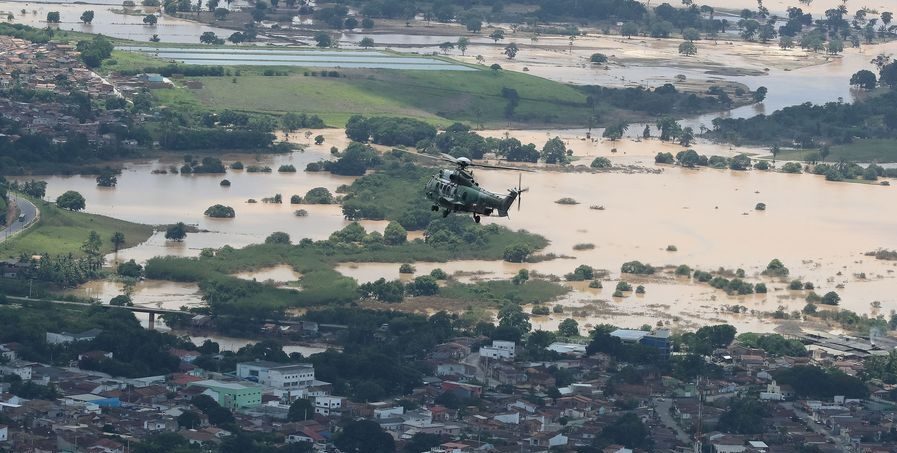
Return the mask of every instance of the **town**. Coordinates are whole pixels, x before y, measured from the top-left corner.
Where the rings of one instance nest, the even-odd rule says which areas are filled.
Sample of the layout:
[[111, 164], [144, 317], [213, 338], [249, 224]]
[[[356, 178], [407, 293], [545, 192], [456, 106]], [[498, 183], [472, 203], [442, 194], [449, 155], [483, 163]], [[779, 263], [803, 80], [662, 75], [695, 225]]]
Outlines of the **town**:
[[[345, 451], [352, 442], [384, 442], [406, 452], [570, 451], [595, 449], [605, 452], [654, 451], [769, 452], [888, 451], [897, 433], [892, 410], [897, 387], [872, 376], [871, 364], [883, 359], [891, 368], [897, 359], [888, 340], [820, 336], [803, 342], [778, 335], [743, 334], [733, 340], [734, 329], [725, 325], [702, 328], [687, 339], [671, 337], [669, 330], [630, 330], [599, 326], [592, 333], [590, 342], [554, 341], [555, 333], [533, 330], [523, 341], [491, 340], [485, 335], [452, 337], [434, 346], [419, 362], [426, 370], [406, 395], [373, 400], [356, 397], [365, 391], [354, 387], [353, 398], [318, 378], [314, 361], [267, 352], [275, 361], [260, 359], [236, 363], [233, 371], [215, 372], [205, 363], [226, 360], [210, 343], [194, 349], [169, 348], [166, 353], [177, 359], [177, 372], [163, 375], [123, 378], [89, 369], [115, 358], [110, 350], [88, 349], [104, 332], [96, 328], [81, 332], [45, 332], [46, 346], [84, 350], [66, 367], [27, 361], [18, 352], [30, 348], [18, 343], [2, 344], [0, 404], [0, 447], [13, 451], [69, 451], [118, 452], [141, 451], [135, 444], [165, 439], [167, 433], [203, 452], [229, 444], [238, 435], [259, 434], [288, 451]], [[305, 321], [300, 325], [276, 330], [275, 339], [297, 331], [302, 338], [328, 342], [337, 349], [354, 330], [346, 326]], [[395, 327], [384, 323], [372, 333], [376, 342], [390, 342]], [[708, 354], [684, 352], [690, 346]], [[352, 432], [367, 433], [349, 440]], [[272, 338], [267, 347], [280, 348]]]

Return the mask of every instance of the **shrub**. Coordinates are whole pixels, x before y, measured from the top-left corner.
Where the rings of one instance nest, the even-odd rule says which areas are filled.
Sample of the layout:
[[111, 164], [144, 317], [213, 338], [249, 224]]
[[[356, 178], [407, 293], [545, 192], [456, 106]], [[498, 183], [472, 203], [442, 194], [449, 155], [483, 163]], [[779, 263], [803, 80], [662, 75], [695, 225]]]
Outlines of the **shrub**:
[[787, 173], [798, 174], [802, 172], [802, 168], [801, 164], [794, 162], [788, 162], [781, 167], [782, 172]]
[[655, 273], [656, 269], [649, 264], [644, 264], [638, 261], [631, 261], [624, 263], [621, 267], [621, 272], [625, 273], [643, 275], [649, 275]]
[[786, 277], [789, 273], [789, 271], [779, 259], [773, 259], [768, 265], [766, 269], [763, 273], [765, 275], [780, 277]]
[[331, 204], [335, 201], [329, 190], [323, 187], [317, 187], [308, 191], [304, 197], [305, 203], [312, 204]]
[[761, 160], [754, 165], [754, 168], [760, 170], [765, 170], [763, 171], [769, 170], [770, 167], [768, 162], [767, 161]]
[[655, 157], [655, 163], [662, 164], [675, 164], [675, 159], [672, 153], [666, 152], [660, 152]]
[[290, 198], [290, 204], [300, 204], [302, 201], [302, 197], [298, 195], [292, 195]]
[[601, 169], [612, 168], [612, 163], [608, 158], [602, 157], [596, 157], [590, 164], [591, 168]]
[[638, 294], [645, 294], [645, 287], [642, 285], [638, 285], [636, 288], [635, 293]]
[[238, 161], [237, 161], [233, 163], [232, 163], [230, 167], [233, 170], [240, 170], [244, 169], [244, 166], [242, 162]]
[[591, 250], [595, 248], [595, 245], [590, 243], [581, 243], [573, 246], [573, 249], [578, 251], [587, 250]]
[[235, 218], [235, 212], [232, 207], [226, 206], [220, 204], [216, 204], [208, 208], [204, 213], [204, 215], [214, 218]]
[[624, 291], [632, 291], [632, 286], [628, 283], [624, 281], [620, 281], [616, 286], [616, 290], [617, 292]]
[[292, 242], [288, 233], [282, 232], [274, 232], [268, 236], [265, 240], [265, 244], [275, 244], [288, 245]]
[[609, 60], [608, 59], [606, 55], [602, 53], [595, 53], [591, 55], [590, 60], [591, 63], [605, 63]]
[[803, 288], [803, 283], [799, 280], [792, 280], [789, 285], [789, 289], [792, 290], [802, 290]]
[[674, 252], [678, 251], [678, 250], [677, 246], [673, 245], [668, 245], [666, 249], [666, 251], [670, 252]]
[[231, 186], [231, 182], [229, 180], [225, 179], [220, 182], [220, 186], [224, 187], [228, 187]]
[[430, 272], [430, 276], [437, 280], [446, 280], [448, 277], [447, 273], [440, 268], [435, 268], [437, 269], [434, 269]]
[[413, 274], [415, 271], [415, 267], [410, 264], [406, 263], [405, 263], [400, 266], [399, 271], [400, 273], [405, 274]]
[[531, 309], [531, 313], [534, 315], [549, 315], [550, 312], [548, 307], [542, 306], [535, 306]]
[[767, 293], [767, 288], [765, 284], [766, 283], [757, 283], [754, 288], [755, 292], [759, 294], [763, 294]]
[[823, 296], [821, 300], [821, 304], [828, 305], [837, 306], [841, 299], [839, 295], [833, 291], [830, 291]]
[[618, 290], [616, 290], [613, 294], [612, 296], [616, 298], [620, 298], [624, 297], [624, 293], [622, 291]]
[[565, 205], [576, 205], [580, 203], [575, 200], [575, 199], [569, 197], [565, 197], [555, 201], [555, 203]]
[[677, 267], [675, 271], [675, 274], [679, 276], [690, 276], [692, 271], [690, 267], [684, 264], [682, 264]]
[[579, 265], [572, 273], [566, 274], [565, 278], [569, 281], [579, 281], [590, 280], [594, 278], [594, 271], [592, 267], [585, 265]]
[[294, 211], [294, 215], [298, 217], [305, 217], [309, 214], [308, 213], [307, 211], [303, 209], [299, 209], [299, 210]]
[[293, 165], [289, 164], [285, 164], [287, 165], [282, 165], [278, 168], [278, 172], [285, 173], [296, 173], [296, 169]]
[[600, 280], [593, 280], [588, 284], [589, 288], [596, 289], [601, 289], [604, 287], [603, 286]]
[[503, 257], [504, 261], [517, 263], [521, 263], [525, 261], [533, 251], [527, 244], [514, 244], [509, 246], [504, 250]]
[[766, 209], [766, 204], [761, 202], [755, 205], [755, 210], [761, 211], [765, 211]]

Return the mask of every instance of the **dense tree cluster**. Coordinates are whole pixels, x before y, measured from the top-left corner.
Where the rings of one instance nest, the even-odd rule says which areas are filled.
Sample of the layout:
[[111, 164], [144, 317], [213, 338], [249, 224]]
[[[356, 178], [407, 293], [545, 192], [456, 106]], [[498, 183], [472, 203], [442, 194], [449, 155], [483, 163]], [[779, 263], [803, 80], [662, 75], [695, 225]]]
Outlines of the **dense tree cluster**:
[[409, 118], [387, 117], [373, 117], [367, 118], [360, 115], [355, 115], [349, 119], [346, 125], [346, 135], [352, 140], [364, 143], [370, 141], [377, 144], [392, 146], [398, 145], [415, 146], [419, 141], [436, 138], [436, 128], [422, 121]]

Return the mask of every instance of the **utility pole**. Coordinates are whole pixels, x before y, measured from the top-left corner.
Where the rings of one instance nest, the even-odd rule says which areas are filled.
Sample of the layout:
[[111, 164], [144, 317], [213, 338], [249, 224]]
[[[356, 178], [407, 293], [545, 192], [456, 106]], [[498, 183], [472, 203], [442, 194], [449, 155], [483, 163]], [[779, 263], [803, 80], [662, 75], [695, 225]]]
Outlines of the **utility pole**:
[[698, 407], [697, 424], [695, 428], [694, 449], [694, 453], [702, 453], [703, 410], [704, 402], [704, 380], [702, 376], [697, 376], [696, 389], [698, 393]]

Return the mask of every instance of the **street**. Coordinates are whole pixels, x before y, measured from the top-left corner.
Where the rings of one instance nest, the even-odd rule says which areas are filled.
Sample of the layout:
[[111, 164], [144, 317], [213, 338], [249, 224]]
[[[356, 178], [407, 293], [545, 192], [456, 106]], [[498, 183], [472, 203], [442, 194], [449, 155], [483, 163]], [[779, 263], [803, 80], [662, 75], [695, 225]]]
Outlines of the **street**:
[[0, 241], [3, 241], [7, 239], [11, 236], [23, 230], [32, 224], [38, 215], [39, 212], [36, 206], [28, 200], [23, 198], [13, 198], [8, 209], [13, 209], [17, 206], [19, 209], [20, 214], [24, 215], [23, 219], [19, 220], [18, 216], [14, 218], [7, 227], [0, 231]]

